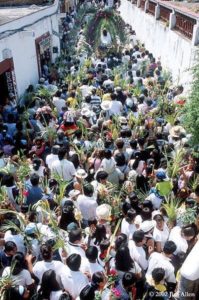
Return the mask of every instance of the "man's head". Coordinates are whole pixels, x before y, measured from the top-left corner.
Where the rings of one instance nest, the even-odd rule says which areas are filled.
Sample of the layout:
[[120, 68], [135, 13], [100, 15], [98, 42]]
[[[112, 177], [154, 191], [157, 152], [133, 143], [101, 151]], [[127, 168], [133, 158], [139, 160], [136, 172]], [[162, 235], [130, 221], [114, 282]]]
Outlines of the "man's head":
[[152, 277], [155, 283], [157, 284], [161, 282], [164, 278], [165, 276], [165, 270], [162, 268], [156, 268], [154, 269], [153, 269], [152, 273]]
[[72, 229], [69, 233], [69, 241], [74, 244], [76, 243], [76, 244], [81, 242], [82, 238], [82, 233], [81, 229], [77, 228], [79, 229], [73, 230]]
[[63, 160], [65, 157], [67, 153], [67, 150], [63, 147], [61, 148], [60, 148], [58, 152], [58, 156], [59, 160]]
[[37, 186], [39, 183], [39, 175], [35, 173], [33, 174], [32, 174], [30, 178], [30, 183], [31, 181], [32, 186]]
[[87, 259], [91, 262], [95, 262], [98, 256], [98, 250], [96, 246], [90, 246], [86, 251], [86, 255]]
[[144, 245], [146, 241], [144, 231], [140, 230], [138, 230], [134, 232], [133, 235], [133, 241], [135, 242], [136, 246], [140, 247]]
[[17, 251], [17, 247], [15, 243], [11, 241], [9, 241], [5, 243], [5, 246], [4, 250], [7, 256], [13, 256], [15, 255]]
[[83, 187], [84, 195], [88, 197], [92, 197], [93, 195], [94, 189], [92, 185], [90, 184], [85, 184]]
[[75, 253], [67, 257], [66, 262], [67, 265], [71, 271], [79, 271], [79, 270], [81, 263], [81, 256], [79, 254], [75, 254]]
[[125, 272], [127, 273], [124, 273], [122, 280], [123, 287], [127, 290], [131, 290], [134, 285], [135, 285], [136, 281], [137, 281], [136, 276], [134, 273], [130, 272]]
[[166, 256], [171, 257], [176, 250], [177, 248], [176, 244], [172, 241], [166, 241], [166, 242], [163, 248], [163, 251]]
[[48, 243], [44, 243], [46, 244], [41, 245], [40, 251], [43, 259], [44, 261], [48, 261], [52, 259], [53, 252], [52, 250], [52, 246]]

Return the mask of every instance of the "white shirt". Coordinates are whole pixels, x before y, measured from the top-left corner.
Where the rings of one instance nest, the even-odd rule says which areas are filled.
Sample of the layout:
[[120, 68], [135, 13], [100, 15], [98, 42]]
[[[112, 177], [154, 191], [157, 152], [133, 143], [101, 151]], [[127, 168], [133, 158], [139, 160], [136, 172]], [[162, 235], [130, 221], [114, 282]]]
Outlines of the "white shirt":
[[57, 97], [53, 97], [53, 103], [56, 108], [58, 113], [60, 113], [62, 109], [62, 107], [65, 107], [66, 105], [66, 103], [64, 99]]
[[25, 248], [23, 236], [20, 234], [12, 235], [11, 231], [9, 230], [10, 231], [6, 231], [4, 238], [5, 243], [9, 241], [11, 241], [15, 243], [17, 247], [17, 251], [20, 252], [22, 252], [24, 255], [26, 252], [26, 248]]
[[114, 100], [112, 102], [111, 100], [110, 114], [113, 115], [121, 115], [123, 108], [122, 103], [120, 101]]
[[71, 243], [72, 242], [68, 242], [67, 246], [67, 250], [69, 255], [72, 254], [77, 253], [75, 254], [79, 254], [81, 257], [85, 258], [86, 257], [84, 249], [82, 249], [82, 247], [80, 245]]
[[81, 212], [83, 219], [88, 220], [92, 220], [96, 218], [96, 209], [98, 205], [97, 204], [96, 200], [92, 197], [88, 197], [84, 195], [79, 195], [77, 199], [77, 205], [79, 208], [79, 209]]
[[151, 278], [152, 271], [156, 268], [163, 268], [165, 271], [165, 279], [167, 282], [176, 283], [176, 280], [174, 272], [174, 268], [170, 261], [170, 259], [161, 253], [155, 252], [151, 254], [148, 261], [149, 264], [146, 276], [147, 279]]
[[131, 239], [134, 232], [137, 230], [135, 224], [131, 224], [126, 221], [124, 217], [121, 224], [121, 233], [123, 233], [127, 235], [128, 239]]
[[64, 293], [60, 290], [61, 291], [54, 291], [50, 293], [50, 300], [59, 300], [61, 295]]
[[46, 164], [47, 164], [49, 169], [52, 169], [52, 163], [57, 160], [58, 160], [58, 155], [56, 154], [52, 154], [52, 153], [46, 156]]
[[199, 241], [198, 241], [193, 248], [187, 257], [183, 264], [181, 268], [181, 275], [187, 279], [192, 281], [195, 280], [199, 279]]
[[130, 254], [133, 260], [136, 261], [143, 270], [146, 270], [148, 266], [148, 262], [146, 258], [146, 254], [145, 250], [141, 247], [136, 246], [135, 242], [132, 240], [129, 241], [129, 246]]
[[154, 193], [151, 193], [146, 199], [151, 201], [153, 205], [153, 209], [156, 210], [158, 210], [160, 207], [163, 200], [155, 195]]
[[72, 162], [71, 162], [66, 159], [60, 160], [58, 159], [52, 163], [52, 173], [56, 173], [60, 176], [66, 181], [71, 181], [75, 175], [76, 171], [74, 166]]
[[[17, 285], [21, 285], [26, 287], [32, 284], [33, 283], [33, 279], [32, 279], [29, 271], [25, 269], [24, 269], [17, 275], [13, 275], [11, 276], [14, 281]], [[3, 272], [2, 275], [2, 277], [10, 276], [10, 271], [11, 267], [6, 267]]]
[[82, 95], [83, 99], [84, 98], [91, 92], [92, 87], [91, 87], [87, 85], [82, 85], [80, 88]]
[[53, 260], [50, 262], [46, 262], [42, 260], [42, 261], [35, 262], [37, 263], [33, 266], [33, 272], [36, 277], [38, 277], [38, 278], [41, 284], [42, 277], [45, 271], [49, 270], [50, 269], [55, 271], [57, 280], [58, 280], [59, 284], [63, 283], [62, 282], [61, 278], [62, 278], [64, 272], [66, 267], [65, 266], [62, 262]]
[[156, 243], [157, 242], [161, 242], [161, 246], [163, 250], [163, 248], [165, 243], [168, 239], [169, 235], [169, 230], [166, 224], [164, 224], [163, 231], [159, 230], [156, 226], [154, 229], [153, 233], [153, 237]]
[[82, 273], [89, 273], [92, 278], [92, 275], [96, 272], [103, 272], [104, 274], [104, 269], [98, 262], [92, 263], [87, 260], [87, 262], [81, 265], [81, 269]]
[[175, 252], [173, 253], [175, 254], [179, 254], [177, 253], [182, 252], [186, 253], [188, 246], [188, 244], [186, 240], [182, 237], [181, 232], [181, 227], [179, 226], [175, 226], [175, 228], [174, 226], [170, 232], [169, 239], [167, 240], [172, 241], [176, 244], [177, 248]]
[[79, 295], [82, 290], [89, 282], [88, 278], [81, 272], [79, 271], [75, 272], [70, 270], [69, 269], [65, 275], [66, 276], [62, 276], [62, 282], [64, 289], [68, 291], [73, 298], [76, 299]]

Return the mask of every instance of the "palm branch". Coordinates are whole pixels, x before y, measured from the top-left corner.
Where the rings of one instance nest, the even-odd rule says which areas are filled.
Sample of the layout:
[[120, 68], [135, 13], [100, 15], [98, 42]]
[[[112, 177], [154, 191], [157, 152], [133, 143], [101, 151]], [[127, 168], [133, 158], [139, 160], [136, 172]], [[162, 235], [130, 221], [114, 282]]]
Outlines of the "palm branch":
[[179, 203], [178, 199], [174, 199], [173, 197], [166, 197], [166, 203], [162, 204], [163, 207], [166, 211], [169, 221], [172, 222], [176, 220], [177, 216], [177, 210], [179, 207]]

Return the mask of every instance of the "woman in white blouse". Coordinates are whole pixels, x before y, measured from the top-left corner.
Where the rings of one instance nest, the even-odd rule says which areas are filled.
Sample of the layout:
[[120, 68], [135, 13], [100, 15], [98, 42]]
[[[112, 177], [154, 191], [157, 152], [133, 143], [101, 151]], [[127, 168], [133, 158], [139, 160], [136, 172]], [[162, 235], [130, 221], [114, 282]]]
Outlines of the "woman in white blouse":
[[162, 252], [165, 242], [168, 240], [169, 236], [169, 231], [168, 227], [165, 222], [163, 216], [160, 214], [156, 214], [153, 219], [155, 220], [156, 224], [154, 228], [153, 235], [153, 236], [155, 243], [155, 247], [157, 252]]

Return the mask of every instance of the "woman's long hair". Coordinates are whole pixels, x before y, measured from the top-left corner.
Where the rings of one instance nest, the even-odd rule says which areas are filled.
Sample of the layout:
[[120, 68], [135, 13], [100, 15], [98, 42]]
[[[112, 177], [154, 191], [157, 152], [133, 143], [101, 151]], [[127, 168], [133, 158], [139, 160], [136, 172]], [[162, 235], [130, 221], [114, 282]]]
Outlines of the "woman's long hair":
[[130, 255], [129, 248], [126, 246], [122, 246], [120, 247], [119, 247], [116, 253], [115, 260], [115, 266], [118, 271], [128, 272], [129, 271], [134, 267], [134, 262]]
[[69, 203], [64, 204], [63, 208], [62, 209], [61, 216], [60, 220], [59, 225], [60, 228], [66, 231], [67, 230], [67, 226], [71, 223], [73, 223], [71, 222], [77, 223], [76, 219], [75, 218], [74, 211], [74, 207], [72, 202], [71, 200], [71, 204]]
[[26, 265], [24, 255], [22, 252], [18, 252], [13, 256], [12, 261], [12, 266], [11, 271], [12, 269], [12, 275], [15, 276], [19, 275], [19, 274], [22, 270], [26, 268]]
[[51, 292], [56, 291], [62, 290], [61, 289], [58, 282], [57, 283], [55, 271], [50, 269], [45, 272], [44, 273], [42, 277], [41, 286], [38, 292], [39, 298], [40, 299], [49, 299], [50, 297]]
[[97, 224], [96, 227], [96, 229], [92, 237], [94, 239], [94, 243], [95, 245], [99, 245], [100, 244], [102, 240], [106, 239], [106, 230], [105, 226], [101, 224]]

